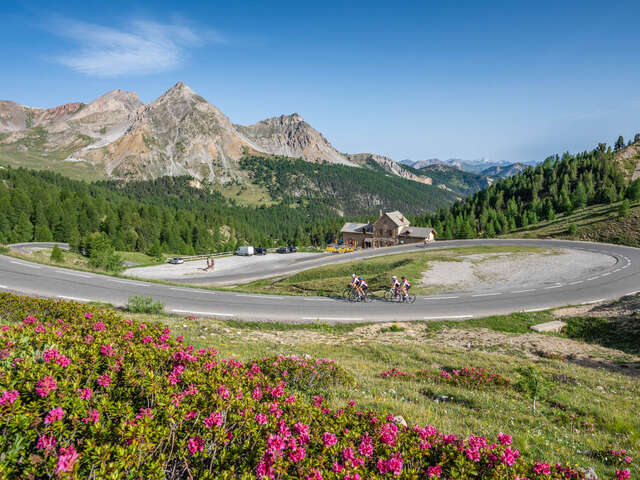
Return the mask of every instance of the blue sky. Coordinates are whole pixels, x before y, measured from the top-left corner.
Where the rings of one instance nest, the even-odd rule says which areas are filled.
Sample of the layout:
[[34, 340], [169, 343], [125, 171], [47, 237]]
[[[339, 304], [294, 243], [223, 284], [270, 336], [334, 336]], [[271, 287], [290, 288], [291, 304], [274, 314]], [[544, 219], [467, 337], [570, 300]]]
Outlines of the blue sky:
[[342, 151], [381, 153], [395, 158], [491, 158], [497, 160], [532, 161], [557, 152], [587, 150], [600, 141], [612, 143], [619, 134], [627, 138], [640, 131], [640, 37], [638, 30], [640, 2], [539, 1], [361, 2], [165, 2], [84, 2], [13, 1], [0, 3], [0, 65], [0, 98], [44, 108], [72, 101], [88, 101], [114, 88], [138, 92], [144, 102], [150, 102], [180, 79], [238, 123], [253, 123], [269, 116], [298, 112]]

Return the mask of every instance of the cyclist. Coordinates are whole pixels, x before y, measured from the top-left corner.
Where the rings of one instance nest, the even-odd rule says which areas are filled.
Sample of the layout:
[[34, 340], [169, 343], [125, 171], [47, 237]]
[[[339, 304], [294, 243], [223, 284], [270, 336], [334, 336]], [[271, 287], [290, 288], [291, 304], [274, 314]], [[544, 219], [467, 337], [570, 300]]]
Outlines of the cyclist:
[[411, 287], [411, 284], [406, 277], [402, 276], [401, 279], [401, 287], [403, 295], [403, 298], [406, 298], [408, 296], [408, 292]]
[[390, 287], [390, 289], [394, 292], [394, 296], [397, 296], [401, 287], [401, 283], [400, 283], [395, 275], [393, 276], [392, 277], [392, 283]]
[[357, 281], [358, 279], [358, 284], [356, 288], [361, 298], [364, 297], [366, 292], [368, 288], [368, 283], [360, 276], [358, 276]]

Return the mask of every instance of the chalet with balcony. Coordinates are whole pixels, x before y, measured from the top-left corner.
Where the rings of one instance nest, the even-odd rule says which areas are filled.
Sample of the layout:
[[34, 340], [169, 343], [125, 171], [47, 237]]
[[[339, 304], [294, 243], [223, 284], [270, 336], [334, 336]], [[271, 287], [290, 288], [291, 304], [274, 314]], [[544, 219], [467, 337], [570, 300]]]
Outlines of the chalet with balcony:
[[378, 219], [374, 222], [364, 223], [346, 223], [341, 230], [343, 240], [346, 245], [363, 248], [380, 247], [412, 243], [417, 243], [430, 242], [435, 240], [436, 231], [431, 228], [419, 227], [412, 227], [409, 221], [403, 214], [398, 211], [383, 213], [381, 211]]

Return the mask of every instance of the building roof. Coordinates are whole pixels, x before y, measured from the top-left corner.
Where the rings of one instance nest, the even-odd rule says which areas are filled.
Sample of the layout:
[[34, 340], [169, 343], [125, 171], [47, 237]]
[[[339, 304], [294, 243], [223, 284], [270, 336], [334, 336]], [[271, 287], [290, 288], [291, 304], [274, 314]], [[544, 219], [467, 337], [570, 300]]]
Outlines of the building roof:
[[427, 238], [430, 232], [435, 232], [433, 228], [423, 227], [408, 227], [401, 230], [400, 235], [415, 238]]
[[368, 224], [360, 223], [345, 223], [341, 230], [341, 233], [362, 233], [364, 227]]
[[386, 215], [398, 226], [407, 226], [407, 228], [410, 224], [409, 220], [400, 212], [398, 211], [394, 211], [390, 212], [386, 212]]

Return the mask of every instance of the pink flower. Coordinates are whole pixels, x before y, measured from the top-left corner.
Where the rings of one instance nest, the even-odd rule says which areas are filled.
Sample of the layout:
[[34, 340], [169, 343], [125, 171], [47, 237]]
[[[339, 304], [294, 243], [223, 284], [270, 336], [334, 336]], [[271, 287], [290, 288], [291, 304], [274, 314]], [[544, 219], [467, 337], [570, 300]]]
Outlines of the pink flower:
[[195, 411], [188, 411], [185, 416], [185, 420], [191, 420], [197, 416], [197, 412]]
[[321, 471], [317, 469], [314, 469], [312, 473], [305, 478], [305, 480], [324, 480], [324, 478], [322, 475]]
[[320, 396], [315, 395], [314, 397], [313, 395], [313, 404], [315, 407], [319, 407], [321, 406], [323, 402], [323, 398]]
[[106, 373], [97, 378], [97, 383], [101, 386], [105, 387], [109, 386], [112, 382], [112, 381], [111, 377], [107, 374]]
[[191, 438], [188, 440], [188, 448], [189, 452], [193, 455], [197, 452], [205, 450], [204, 449], [204, 442], [200, 436], [196, 436]]
[[271, 394], [273, 398], [279, 398], [283, 395], [284, 391], [284, 383], [280, 382], [277, 387], [276, 387], [271, 390]]
[[398, 428], [395, 424], [391, 423], [387, 423], [383, 425], [380, 434], [380, 439], [382, 442], [391, 446], [395, 446]]
[[220, 385], [218, 388], [218, 393], [223, 399], [227, 399], [230, 397], [230, 393], [228, 387], [225, 385]]
[[212, 412], [209, 417], [205, 418], [203, 421], [204, 425], [208, 428], [212, 428], [214, 426], [218, 426], [222, 425], [223, 421], [222, 416], [219, 412]]
[[256, 401], [257, 401], [261, 400], [262, 396], [262, 390], [258, 387], [256, 386], [253, 391], [252, 394], [252, 398]]
[[306, 452], [306, 450], [302, 447], [294, 447], [289, 454], [289, 459], [293, 462], [295, 463], [300, 461], [305, 458]]
[[336, 444], [337, 442], [337, 437], [334, 433], [325, 432], [322, 436], [322, 440], [325, 447], [329, 447]]
[[373, 453], [372, 439], [367, 432], [361, 439], [361, 443], [358, 449], [359, 454], [365, 457], [370, 457]]
[[87, 319], [91, 319], [93, 317], [93, 313], [88, 312], [84, 314], [85, 318]]
[[480, 460], [480, 454], [478, 450], [474, 449], [465, 449], [465, 454], [468, 459], [475, 462], [479, 462]]
[[94, 423], [94, 424], [98, 422], [100, 417], [100, 413], [97, 410], [93, 409], [88, 412], [88, 416], [82, 419], [82, 421], [86, 424], [90, 423]]
[[56, 363], [66, 369], [71, 362], [70, 358], [67, 357], [63, 355], [61, 355], [56, 359]]
[[59, 453], [56, 471], [58, 473], [64, 472], [68, 472], [72, 471], [75, 464], [79, 456], [76, 451], [72, 444], [68, 448], [60, 447]]
[[260, 425], [265, 425], [267, 422], [267, 417], [266, 415], [262, 413], [258, 413], [255, 417], [256, 422]]
[[36, 393], [41, 397], [46, 397], [52, 392], [58, 389], [57, 381], [51, 376], [46, 376], [39, 380], [36, 387]]
[[632, 462], [632, 457], [628, 456], [625, 456], [624, 460], [627, 464], [631, 464]]
[[506, 465], [509, 466], [513, 466], [517, 457], [518, 452], [517, 450], [513, 450], [511, 447], [507, 447], [503, 452], [501, 458], [502, 462]]
[[95, 323], [94, 322], [93, 329], [94, 327], [94, 331], [101, 331], [105, 330], [105, 323], [100, 321]]
[[79, 393], [80, 398], [87, 400], [91, 398], [93, 394], [93, 392], [91, 388], [81, 388], [77, 390], [78, 395]]
[[154, 415], [151, 409], [149, 408], [140, 408], [138, 413], [135, 418], [137, 420], [142, 420], [145, 418], [153, 419]]
[[388, 471], [396, 475], [400, 475], [402, 471], [403, 464], [403, 460], [400, 452], [396, 452], [387, 462]]
[[512, 438], [510, 435], [500, 432], [498, 435], [498, 440], [501, 444], [506, 445], [511, 445], [512, 443]]
[[100, 348], [100, 353], [105, 356], [110, 357], [114, 355], [115, 353], [113, 346], [110, 344], [105, 344], [107, 345], [102, 345]]
[[427, 469], [427, 476], [430, 478], [434, 477], [440, 478], [441, 474], [442, 474], [442, 470], [441, 466], [438, 464], [434, 466], [429, 466]]
[[630, 473], [628, 469], [624, 469], [622, 470], [616, 470], [615, 472], [617, 479], [618, 480], [625, 480], [630, 479]]
[[54, 448], [57, 442], [56, 438], [53, 436], [42, 435], [38, 440], [37, 443], [37, 448], [43, 450], [48, 451]]
[[534, 472], [539, 475], [541, 474], [545, 475], [549, 475], [551, 472], [550, 465], [546, 463], [544, 463], [536, 462], [536, 463], [533, 468]]
[[42, 357], [44, 361], [48, 363], [49, 362], [56, 360], [58, 357], [59, 353], [57, 349], [47, 349], [43, 351]]
[[15, 390], [11, 390], [13, 391], [4, 391], [0, 397], [0, 405], [12, 404], [17, 400], [19, 396], [19, 392]]
[[65, 412], [62, 408], [58, 407], [56, 407], [48, 412], [47, 417], [46, 415], [44, 423], [47, 425], [63, 419]]

